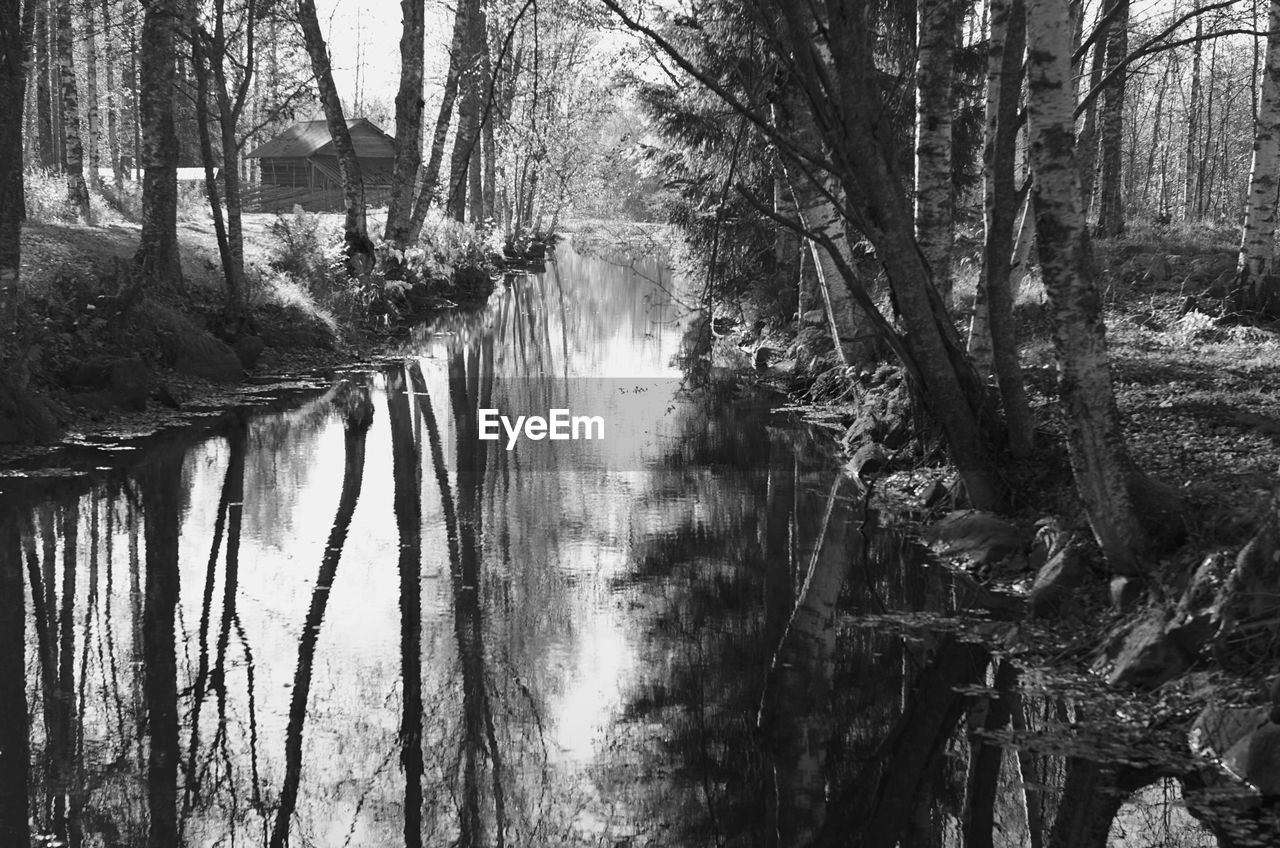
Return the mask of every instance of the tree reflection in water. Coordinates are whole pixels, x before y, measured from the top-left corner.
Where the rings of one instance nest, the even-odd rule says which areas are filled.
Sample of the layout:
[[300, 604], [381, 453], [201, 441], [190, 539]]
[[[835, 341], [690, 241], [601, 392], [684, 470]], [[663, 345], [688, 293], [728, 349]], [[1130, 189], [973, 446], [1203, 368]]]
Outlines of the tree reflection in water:
[[[0, 482], [0, 845], [53, 837], [69, 845], [425, 845], [1086, 846], [1120, 843], [1110, 820], [1148, 837], [1175, 821], [1181, 832], [1213, 839], [1180, 808], [1174, 778], [1202, 791], [1191, 806], [1232, 846], [1245, 805], [1205, 799], [1205, 777], [1139, 727], [1113, 745], [1115, 721], [1087, 688], [1056, 687], [964, 635], [991, 597], [931, 562], [838, 468], [828, 437], [769, 412], [772, 401], [725, 379], [698, 316], [682, 315], [670, 295], [680, 282], [654, 260], [592, 260], [562, 249], [546, 274], [511, 281], [482, 313], [448, 318], [412, 341], [403, 362], [351, 375], [323, 396], [229, 416], [209, 430], [167, 436], [71, 478], [5, 477]], [[669, 379], [671, 394], [632, 408], [592, 464], [563, 446], [536, 442], [513, 451], [477, 439], [477, 408], [549, 409], [573, 399], [568, 386], [582, 376]], [[1138, 817], [1130, 797], [1162, 813]]]

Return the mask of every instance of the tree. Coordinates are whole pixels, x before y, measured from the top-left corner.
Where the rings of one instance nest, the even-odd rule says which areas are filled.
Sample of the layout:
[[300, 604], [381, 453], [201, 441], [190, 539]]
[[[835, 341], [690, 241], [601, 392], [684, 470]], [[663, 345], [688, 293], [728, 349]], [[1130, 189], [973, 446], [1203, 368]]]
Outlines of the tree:
[[135, 261], [147, 277], [165, 284], [179, 286], [182, 279], [176, 223], [177, 211], [177, 171], [178, 145], [174, 119], [176, 35], [183, 11], [180, 0], [141, 0], [144, 14], [139, 50], [139, 116], [141, 143], [138, 152], [139, 165], [144, 168], [142, 202], [142, 229]]
[[388, 242], [403, 247], [408, 240], [416, 186], [421, 169], [423, 111], [424, 35], [424, 0], [401, 0], [403, 23], [399, 47], [401, 63], [400, 81], [395, 101], [395, 154], [391, 190], [384, 233]]
[[1114, 9], [1106, 40], [1105, 66], [1108, 82], [1102, 96], [1100, 144], [1101, 160], [1097, 229], [1099, 237], [1112, 238], [1121, 235], [1125, 226], [1125, 212], [1123, 188], [1123, 158], [1124, 113], [1126, 90], [1126, 73], [1122, 63], [1128, 53], [1129, 0], [1113, 0]]
[[1280, 177], [1280, 0], [1273, 0], [1269, 5], [1269, 28], [1263, 82], [1256, 125], [1250, 181], [1238, 260], [1235, 298], [1237, 308], [1258, 313], [1274, 312], [1280, 305], [1280, 286], [1273, 277], [1277, 182]]
[[[29, 752], [29, 725], [26, 692], [26, 616], [21, 544], [18, 522], [21, 505], [4, 501], [0, 506], [0, 677], [6, 683], [0, 689], [0, 838], [6, 845], [25, 846], [30, 844], [28, 789]], [[16, 0], [5, 0], [0, 7], [0, 63], [6, 63], [9, 57], [9, 49], [16, 45], [10, 39], [9, 29], [18, 30], [17, 22], [21, 19]], [[19, 56], [23, 53], [23, 42], [16, 42]], [[7, 69], [0, 69], [7, 77]]]
[[22, 116], [25, 104], [26, 77], [30, 62], [29, 39], [34, 23], [37, 0], [0, 0], [0, 110], [12, 118], [0, 123], [0, 332], [7, 335], [17, 329], [17, 304], [21, 294], [20, 262], [21, 256], [21, 224], [24, 209], [23, 182]]
[[447, 211], [450, 216], [461, 222], [467, 217], [468, 175], [479, 138], [484, 81], [481, 77], [481, 57], [484, 41], [487, 37], [482, 0], [477, 0], [468, 17], [468, 29], [464, 43], [460, 77], [461, 99], [458, 109], [458, 118], [450, 164]]
[[[214, 0], [212, 26], [198, 25], [192, 31], [193, 64], [196, 75], [211, 76], [218, 123], [227, 224], [223, 228], [221, 208], [216, 201], [216, 190], [211, 187], [209, 193], [227, 290], [225, 319], [231, 333], [240, 333], [248, 290], [245, 280], [241, 182], [239, 168], [241, 145], [239, 126], [251, 97], [256, 67], [257, 40], [261, 0], [245, 0], [241, 9], [241, 20], [228, 24], [229, 14], [225, 0]], [[206, 121], [210, 105], [206, 95], [197, 97], [197, 122]], [[202, 136], [201, 142], [207, 171], [212, 169], [214, 161], [209, 140]], [[208, 79], [197, 82], [200, 87], [207, 88]], [[238, 73], [238, 79], [228, 72], [228, 64], [232, 65], [232, 73]]]
[[334, 82], [327, 46], [320, 28], [314, 0], [298, 0], [298, 22], [303, 34], [306, 50], [310, 59], [327, 125], [334, 144], [342, 179], [344, 207], [344, 238], [347, 257], [353, 263], [372, 262], [372, 245], [368, 237], [363, 182], [359, 160], [356, 156], [339, 96]]
[[955, 0], [918, 0], [918, 44], [916, 70], [915, 177], [914, 193], [916, 238], [931, 272], [933, 281], [946, 302], [950, 304], [952, 287], [951, 255], [954, 238], [953, 219], [952, 161], [953, 66], [960, 3]]
[[57, 61], [63, 117], [63, 135], [65, 147], [64, 161], [68, 191], [68, 201], [81, 221], [89, 222], [90, 216], [90, 199], [84, 174], [83, 147], [81, 135], [79, 99], [73, 52], [73, 32], [70, 0], [54, 0], [56, 11], [56, 27]]
[[1027, 0], [1028, 133], [1033, 181], [1032, 191], [1039, 258], [1054, 325], [1054, 341], [1059, 373], [1059, 388], [1065, 410], [1068, 449], [1076, 485], [1095, 536], [1110, 567], [1119, 574], [1138, 574], [1140, 557], [1147, 545], [1146, 533], [1138, 521], [1129, 489], [1133, 468], [1122, 433], [1112, 384], [1099, 296], [1081, 202], [1074, 142], [1074, 100], [1070, 72], [1071, 25], [1066, 0]]
[[450, 59], [433, 133], [429, 155], [414, 204], [407, 239], [412, 242], [418, 238], [429, 208], [437, 199], [439, 188], [439, 176], [464, 62], [464, 49], [471, 27], [471, 19], [478, 14], [480, 0], [458, 0], [450, 46]]
[[1029, 454], [1033, 439], [1034, 425], [1019, 364], [1012, 275], [1015, 246], [1014, 233], [1019, 204], [1015, 172], [1020, 97], [1022, 86], [1021, 64], [1025, 46], [1025, 10], [1022, 0], [992, 0], [989, 9], [989, 40], [983, 187], [985, 232], [982, 270], [978, 285], [974, 322], [977, 334], [982, 335], [984, 323], [1008, 427], [1010, 452], [1017, 458]]

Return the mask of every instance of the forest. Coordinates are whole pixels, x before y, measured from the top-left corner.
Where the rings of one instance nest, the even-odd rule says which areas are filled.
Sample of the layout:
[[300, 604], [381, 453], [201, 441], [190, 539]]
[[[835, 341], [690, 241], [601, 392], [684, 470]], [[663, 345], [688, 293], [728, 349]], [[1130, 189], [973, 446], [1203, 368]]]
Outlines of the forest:
[[[1280, 188], [1280, 0], [466, 0], [370, 5], [318, 0], [0, 0], [0, 844], [12, 845], [350, 844], [354, 834], [413, 845], [599, 844], [963, 846], [1268, 845], [1280, 813], [1280, 272], [1275, 259]], [[651, 378], [676, 368], [680, 387], [637, 415], [643, 485], [578, 489], [558, 477], [597, 467], [581, 457], [472, 444], [490, 404], [580, 399], [578, 379]], [[608, 761], [559, 785], [573, 709], [554, 649], [579, 637], [570, 608], [612, 635], [595, 640], [645, 671], [617, 699]], [[395, 564], [388, 656], [332, 644], [329, 591], [361, 558]], [[278, 632], [251, 589], [292, 544], [320, 561], [318, 579], [297, 590], [301, 637]], [[643, 639], [582, 598], [576, 556], [610, 562], [621, 535], [631, 573], [612, 573], [599, 592], [626, 592]], [[274, 492], [273, 472], [309, 493], [327, 477], [340, 498], [329, 537], [302, 538], [304, 495]], [[358, 707], [312, 688], [333, 667], [370, 669], [349, 686], [394, 711], [362, 722]], [[283, 645], [289, 703], [263, 708], [253, 674], [273, 675]], [[346, 745], [384, 745], [386, 761], [339, 763]], [[1163, 833], [1135, 824], [1135, 805], [1164, 810]], [[548, 526], [547, 502], [577, 523]], [[601, 474], [635, 470], [609, 453]], [[667, 844], [641, 822], [670, 822]], [[349, 795], [368, 765], [368, 795]]]

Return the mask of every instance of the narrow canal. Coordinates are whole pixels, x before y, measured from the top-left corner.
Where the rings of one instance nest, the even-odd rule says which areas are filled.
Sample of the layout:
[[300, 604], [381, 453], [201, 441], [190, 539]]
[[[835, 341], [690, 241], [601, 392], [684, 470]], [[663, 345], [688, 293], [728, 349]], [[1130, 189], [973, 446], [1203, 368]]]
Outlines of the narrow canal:
[[[103, 451], [96, 468], [71, 474], [12, 470], [0, 480], [6, 583], [0, 587], [0, 656], [6, 657], [0, 720], [30, 714], [29, 771], [0, 776], [5, 787], [26, 790], [37, 831], [64, 845], [141, 846], [157, 826], [181, 846], [434, 846], [803, 845], [838, 833], [843, 844], [950, 844], [976, 808], [995, 818], [1009, 845], [1024, 844], [1062, 800], [1062, 773], [1075, 760], [995, 745], [968, 747], [967, 730], [982, 725], [964, 691], [1009, 686], [1017, 673], [986, 650], [932, 625], [982, 604], [869, 506], [858, 484], [839, 477], [830, 439], [773, 410], [777, 399], [705, 367], [693, 352], [704, 329], [682, 299], [682, 281], [656, 260], [589, 259], [562, 247], [546, 272], [510, 280], [484, 311], [424, 326], [392, 363], [351, 370], [303, 401], [228, 414], [206, 429]], [[511, 418], [561, 409], [603, 422], [591, 439], [484, 438], [491, 408]], [[1081, 719], [1067, 697], [1009, 697], [1029, 733]], [[1145, 836], [1197, 828], [1182, 809], [1155, 797], [1123, 821]]]

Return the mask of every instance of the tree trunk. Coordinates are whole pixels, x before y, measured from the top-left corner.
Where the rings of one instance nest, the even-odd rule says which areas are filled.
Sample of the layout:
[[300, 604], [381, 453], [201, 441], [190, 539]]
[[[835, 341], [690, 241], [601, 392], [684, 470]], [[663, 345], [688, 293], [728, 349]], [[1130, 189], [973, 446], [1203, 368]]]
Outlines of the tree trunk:
[[1113, 391], [1100, 303], [1081, 204], [1074, 151], [1074, 107], [1069, 72], [1070, 25], [1064, 0], [1029, 0], [1027, 10], [1030, 157], [1034, 178], [1032, 190], [1041, 267], [1053, 321], [1060, 390], [1065, 413], [1069, 453], [1076, 484], [1096, 538], [1112, 571], [1130, 576], [1139, 572], [1138, 558], [1147, 545], [1127, 488], [1133, 467], [1125, 445]]
[[141, 137], [137, 163], [144, 168], [142, 199], [142, 224], [139, 245], [135, 260], [145, 275], [156, 281], [175, 286], [181, 286], [181, 269], [176, 225], [178, 144], [174, 122], [176, 31], [182, 10], [179, 0], [143, 0], [145, 13], [140, 40], [139, 95], [138, 109]]
[[95, 10], [93, 2], [87, 2], [84, 8], [85, 26], [82, 34], [85, 51], [86, 91], [85, 128], [88, 138], [87, 150], [88, 180], [90, 186], [96, 189], [100, 184], [100, 166], [101, 138], [99, 104], [98, 68], [99, 62], [97, 44], [99, 27], [95, 25]]
[[34, 25], [37, 4], [28, 1], [24, 6], [19, 0], [0, 0], [0, 111], [12, 117], [0, 123], [0, 336], [7, 340], [17, 328], [17, 306], [22, 293], [20, 272], [21, 246], [21, 222], [24, 216], [22, 128], [27, 73], [31, 62], [27, 35]]
[[995, 808], [999, 794], [999, 779], [1004, 750], [1000, 744], [989, 739], [989, 735], [1005, 730], [1010, 723], [1012, 707], [1015, 699], [1011, 697], [1018, 678], [1017, 670], [1007, 661], [1000, 661], [995, 676], [996, 695], [987, 697], [986, 713], [981, 735], [969, 734], [970, 755], [964, 806], [963, 829], [965, 848], [994, 848]]
[[[1184, 173], [1183, 218], [1187, 223], [1199, 220], [1201, 213], [1197, 201], [1198, 146], [1201, 96], [1202, 90], [1202, 51], [1203, 19], [1198, 15], [1196, 19], [1195, 40], [1192, 45], [1192, 63], [1190, 97], [1188, 103], [1187, 130], [1184, 164], [1185, 169]], [[1193, 0], [1193, 9], [1199, 10], [1199, 0]]]
[[367, 397], [360, 396], [352, 399], [344, 430], [344, 469], [338, 506], [327, 542], [300, 639], [285, 737], [285, 772], [279, 798], [279, 806], [271, 829], [269, 848], [283, 848], [287, 846], [301, 778], [303, 737], [316, 648], [331, 591], [355, 509], [361, 492], [368, 430], [372, 422], [373, 408]]
[[1107, 848], [1111, 825], [1122, 804], [1129, 795], [1154, 781], [1159, 776], [1152, 770], [1102, 763], [1072, 756], [1067, 762], [1065, 783], [1048, 841], [1048, 848]]
[[399, 87], [395, 100], [395, 137], [393, 175], [385, 229], [385, 240], [402, 249], [408, 242], [416, 186], [421, 168], [423, 110], [424, 40], [424, 0], [401, 0], [403, 24], [399, 45], [401, 64]]
[[[874, 95], [862, 64], [871, 61], [868, 24], [856, 10], [834, 3], [830, 8], [830, 54], [841, 57], [838, 64], [819, 54], [809, 60], [823, 60], [823, 73], [838, 71], [843, 92], [838, 124], [833, 125], [825, 141], [828, 152], [837, 157], [846, 200], [862, 232], [872, 244], [888, 278], [906, 334], [906, 342], [922, 382], [921, 393], [944, 430], [952, 456], [975, 507], [1000, 511], [1005, 497], [987, 442], [988, 435], [977, 421], [986, 411], [986, 398], [934, 286], [930, 285], [930, 271], [913, 237], [912, 213], [903, 198], [902, 185], [880, 135]], [[792, 44], [808, 44], [810, 37], [800, 10], [782, 3]], [[816, 68], [806, 69], [806, 87], [815, 94], [821, 89]]]
[[908, 827], [922, 779], [927, 779], [929, 767], [940, 753], [962, 713], [966, 697], [956, 690], [979, 683], [989, 658], [980, 647], [960, 643], [948, 635], [930, 663], [920, 673], [896, 722], [872, 757], [831, 806], [832, 810], [817, 846], [857, 845], [861, 848], [894, 848]]
[[1269, 30], [1260, 103], [1256, 124], [1252, 166], [1239, 254], [1235, 297], [1237, 309], [1262, 314], [1274, 313], [1280, 306], [1280, 284], [1273, 278], [1277, 183], [1280, 176], [1280, 0], [1271, 0], [1269, 16]]
[[175, 632], [175, 613], [179, 596], [179, 547], [182, 470], [181, 454], [170, 451], [143, 470], [141, 478], [142, 504], [146, 520], [146, 564], [145, 597], [142, 619], [143, 643], [143, 682], [147, 735], [148, 834], [146, 848], [170, 848], [178, 844], [177, 786], [180, 755]]
[[990, 42], [986, 111], [986, 146], [984, 152], [984, 211], [985, 237], [982, 272], [979, 281], [974, 327], [981, 331], [978, 315], [985, 312], [990, 337], [989, 348], [1005, 412], [1011, 453], [1019, 459], [1031, 453], [1034, 425], [1020, 367], [1013, 295], [1010, 285], [1015, 226], [1018, 209], [1015, 168], [1022, 59], [1025, 48], [1025, 14], [1022, 0], [992, 0], [989, 9]]
[[314, 0], [298, 0], [298, 19], [315, 78], [329, 132], [333, 140], [343, 184], [345, 248], [348, 259], [353, 261], [360, 255], [372, 259], [372, 246], [368, 239], [362, 175], [359, 162], [356, 156], [339, 96], [334, 81], [327, 47], [319, 24]]
[[44, 168], [56, 168], [60, 166], [53, 134], [53, 96], [50, 83], [51, 69], [53, 64], [50, 46], [50, 32], [49, 9], [46, 0], [32, 0], [24, 5], [34, 7], [35, 21], [34, 37], [36, 126], [38, 139], [39, 165]]
[[226, 31], [225, 10], [222, 4], [215, 4], [215, 22], [212, 42], [211, 69], [216, 86], [215, 93], [218, 110], [226, 210], [226, 249], [224, 257], [224, 272], [227, 294], [224, 316], [228, 332], [240, 335], [247, 302], [247, 285], [245, 275], [240, 160], [239, 122], [249, 97], [254, 75], [258, 13], [257, 0], [246, 2], [240, 39], [245, 56], [232, 58], [243, 66], [241, 77], [233, 92], [226, 73], [229, 50]]
[[808, 847], [818, 838], [826, 819], [827, 754], [833, 731], [830, 708], [835, 670], [836, 602], [853, 563], [862, 557], [860, 535], [849, 532], [852, 517], [838, 502], [843, 477], [838, 475], [830, 490], [823, 519], [802, 592], [776, 650], [766, 680], [759, 722], [767, 737], [777, 794], [778, 844]]
[[461, 94], [458, 115], [458, 122], [451, 156], [447, 210], [448, 215], [458, 221], [463, 221], [467, 215], [468, 177], [469, 166], [479, 140], [481, 97], [481, 85], [479, 77], [479, 62], [483, 32], [479, 29], [483, 18], [482, 4], [477, 1], [472, 12], [469, 16], [467, 36], [463, 52], [460, 82]]
[[420, 189], [414, 203], [408, 238], [413, 242], [418, 238], [428, 210], [438, 196], [440, 171], [464, 62], [464, 52], [471, 27], [471, 18], [478, 14], [480, 0], [458, 0], [450, 49], [450, 59], [433, 134], [429, 158], [424, 170]]
[[208, 117], [210, 112], [208, 80], [210, 74], [206, 46], [207, 34], [200, 30], [193, 33], [192, 44], [192, 69], [197, 83], [196, 116], [205, 180], [206, 192], [225, 281], [229, 289], [229, 302], [235, 299], [235, 264], [225, 222], [215, 174], [215, 159]]
[[[873, 331], [867, 325], [866, 316], [855, 305], [848, 290], [857, 281], [846, 281], [838, 268], [841, 260], [846, 267], [852, 268], [852, 256], [847, 252], [848, 240], [844, 222], [832, 198], [839, 196], [840, 187], [831, 180], [824, 186], [817, 182], [823, 175], [802, 171], [803, 163], [779, 150], [779, 159], [800, 226], [816, 237], [805, 240], [815, 269], [819, 301], [807, 308], [822, 310], [838, 361], [843, 364], [871, 362], [875, 350]], [[798, 99], [793, 97], [785, 105], [774, 108], [774, 123], [798, 137], [806, 148], [815, 147], [821, 143], [817, 128]], [[829, 252], [833, 245], [841, 255], [837, 257]]]
[[[1097, 174], [1098, 128], [1098, 102], [1096, 98], [1089, 102], [1083, 117], [1077, 146], [1081, 187], [1081, 211], [1087, 217], [1092, 204]], [[1093, 57], [1089, 79], [1089, 91], [1096, 90], [1101, 84], [1104, 75], [1106, 34], [1102, 33], [1097, 37], [1092, 50]], [[1103, 20], [1107, 18], [1109, 11], [1117, 0], [1108, 0], [1103, 11]], [[1107, 29], [1108, 24], [1101, 24], [1101, 28]]]
[[1124, 105], [1126, 89], [1126, 71], [1117, 71], [1128, 52], [1129, 0], [1113, 0], [1116, 10], [1106, 40], [1106, 74], [1111, 79], [1102, 95], [1100, 144], [1101, 164], [1097, 230], [1099, 237], [1113, 238], [1121, 235], [1125, 226], [1125, 216], [1123, 186], [1123, 157]]
[[[25, 847], [30, 844], [28, 788], [29, 751], [29, 724], [26, 696], [26, 623], [21, 541], [18, 523], [19, 504], [4, 502], [0, 504], [0, 679], [5, 682], [0, 688], [0, 844]], [[17, 0], [4, 0], [0, 6], [0, 81], [6, 86], [12, 81], [10, 59], [16, 66], [18, 80], [22, 78], [22, 41], [14, 37], [20, 18]], [[14, 120], [14, 130], [4, 130], [5, 135], [17, 135], [22, 121]], [[13, 96], [6, 89], [0, 88], [3, 94]], [[9, 114], [21, 116], [21, 110]], [[6, 108], [11, 101], [1, 101]]]
[[931, 273], [933, 281], [949, 308], [952, 300], [952, 278], [951, 257], [954, 239], [951, 149], [952, 145], [952, 82], [957, 23], [961, 7], [957, 0], [918, 0], [916, 91], [914, 219], [916, 239]]
[[423, 726], [422, 669], [421, 544], [422, 511], [421, 498], [421, 459], [418, 441], [415, 437], [408, 390], [403, 366], [398, 366], [391, 375], [388, 384], [394, 491], [393, 505], [400, 542], [398, 567], [400, 578], [402, 713], [400, 733], [401, 763], [405, 776], [404, 811], [405, 848], [422, 848], [423, 760], [422, 743]]
[[[493, 81], [490, 73], [486, 15], [482, 2], [474, 24], [476, 43], [475, 98], [478, 124], [477, 137], [472, 139], [468, 175], [467, 203], [469, 220], [473, 225], [481, 225], [485, 219], [485, 207], [483, 161], [485, 134], [493, 120], [491, 110]], [[551, 229], [556, 228], [553, 222]]]
[[106, 89], [107, 121], [106, 131], [108, 152], [113, 175], [113, 185], [117, 193], [123, 191], [124, 171], [122, 167], [119, 130], [120, 97], [117, 88], [119, 81], [119, 75], [117, 71], [117, 58], [121, 42], [115, 35], [113, 20], [111, 13], [111, 0], [102, 0], [101, 13], [104, 53], [104, 65]]
[[68, 202], [75, 210], [78, 220], [89, 223], [91, 217], [89, 193], [84, 174], [83, 149], [81, 134], [79, 100], [73, 53], [74, 37], [70, 5], [73, 0], [53, 0], [56, 4], [57, 58], [63, 119], [63, 129]]
[[[483, 169], [481, 216], [480, 221], [488, 221], [495, 217], [496, 158], [496, 146], [494, 134], [494, 126], [499, 117], [496, 93], [489, 95], [491, 105], [481, 127], [481, 154]], [[493, 92], [496, 85], [496, 75], [493, 67], [486, 25], [481, 28], [486, 32], [482, 42], [481, 63], [481, 75], [487, 91]]]

